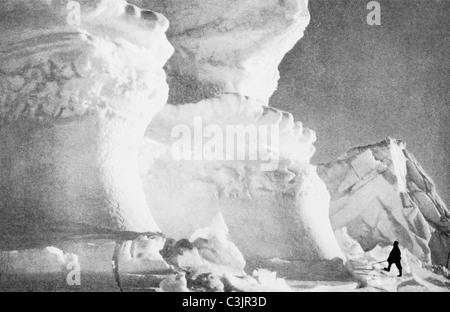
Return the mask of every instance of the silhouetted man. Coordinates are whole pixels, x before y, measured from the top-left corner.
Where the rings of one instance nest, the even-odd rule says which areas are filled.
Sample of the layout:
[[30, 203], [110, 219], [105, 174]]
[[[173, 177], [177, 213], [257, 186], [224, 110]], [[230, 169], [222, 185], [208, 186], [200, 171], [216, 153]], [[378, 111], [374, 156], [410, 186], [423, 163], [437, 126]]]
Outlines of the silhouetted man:
[[398, 277], [401, 277], [402, 275], [401, 256], [401, 252], [398, 246], [398, 241], [395, 241], [393, 245], [393, 248], [389, 255], [388, 259], [387, 260], [388, 264], [388, 268], [384, 268], [384, 270], [389, 272], [392, 264], [394, 263], [398, 269], [399, 273]]

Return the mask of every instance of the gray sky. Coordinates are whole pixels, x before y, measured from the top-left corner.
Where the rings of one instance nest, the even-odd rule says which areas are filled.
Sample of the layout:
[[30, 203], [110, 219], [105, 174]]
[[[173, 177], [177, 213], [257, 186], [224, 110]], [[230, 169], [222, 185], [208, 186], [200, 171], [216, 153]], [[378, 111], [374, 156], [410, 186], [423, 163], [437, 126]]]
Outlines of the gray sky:
[[437, 190], [448, 206], [450, 202], [450, 181], [449, 168], [450, 146], [448, 142], [450, 131], [449, 125], [450, 85], [450, 0], [401, 0], [379, 1], [381, 8], [381, 26], [369, 26], [365, 20], [369, 12], [366, 8], [368, 0], [310, 0], [311, 21], [304, 36], [286, 56], [279, 67], [281, 75], [278, 90], [271, 99], [270, 105], [293, 113], [297, 120], [317, 132], [318, 140], [313, 163], [329, 162], [352, 147], [374, 143], [390, 136], [407, 142], [407, 149], [412, 152], [437, 185]]

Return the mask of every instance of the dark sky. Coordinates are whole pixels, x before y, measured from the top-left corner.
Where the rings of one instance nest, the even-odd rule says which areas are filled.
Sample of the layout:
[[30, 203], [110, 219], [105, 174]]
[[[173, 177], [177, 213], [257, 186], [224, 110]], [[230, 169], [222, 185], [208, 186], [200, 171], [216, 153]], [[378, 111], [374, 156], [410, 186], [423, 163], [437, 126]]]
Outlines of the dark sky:
[[269, 105], [292, 112], [297, 120], [317, 132], [318, 139], [313, 163], [323, 163], [334, 159], [351, 147], [375, 143], [389, 136], [406, 141], [408, 151], [413, 153], [435, 182], [439, 193], [446, 203], [450, 205], [450, 176], [449, 171], [450, 143], [449, 111], [450, 99], [450, 0], [402, 0], [378, 1], [381, 6], [381, 26], [369, 26], [365, 20], [370, 11], [365, 8], [369, 1], [353, 0], [310, 0], [309, 6], [311, 21], [304, 36], [286, 56], [279, 67], [281, 75], [278, 89], [271, 99]]

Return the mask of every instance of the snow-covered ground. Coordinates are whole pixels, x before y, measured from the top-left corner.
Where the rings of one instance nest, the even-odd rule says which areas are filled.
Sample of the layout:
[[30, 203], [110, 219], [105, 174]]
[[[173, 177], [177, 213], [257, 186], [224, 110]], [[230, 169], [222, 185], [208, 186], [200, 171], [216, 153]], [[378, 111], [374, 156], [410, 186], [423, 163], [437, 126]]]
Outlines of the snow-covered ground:
[[64, 250], [54, 247], [29, 250], [0, 252], [0, 291], [96, 291], [203, 292], [207, 291], [278, 292], [359, 292], [363, 291], [378, 292], [450, 292], [450, 275], [446, 269], [431, 266], [420, 261], [406, 249], [402, 249], [403, 277], [397, 277], [398, 271], [394, 265], [389, 272], [384, 271], [385, 262], [392, 247], [377, 247], [365, 253], [359, 244], [348, 236], [345, 230], [338, 231], [336, 236], [345, 255], [345, 260], [339, 258], [314, 262], [288, 261], [277, 259], [247, 262], [233, 243], [228, 240], [224, 231], [213, 230], [205, 229], [198, 231], [190, 240], [184, 239], [178, 241], [167, 239], [158, 234], [138, 237], [132, 240], [117, 241], [109, 239], [85, 239], [59, 244]]

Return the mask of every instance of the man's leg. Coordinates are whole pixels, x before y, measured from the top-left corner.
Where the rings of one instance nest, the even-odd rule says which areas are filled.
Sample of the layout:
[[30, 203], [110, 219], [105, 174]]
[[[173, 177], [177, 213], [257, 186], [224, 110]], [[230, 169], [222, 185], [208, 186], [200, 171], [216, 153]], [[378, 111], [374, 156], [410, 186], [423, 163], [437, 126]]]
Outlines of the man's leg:
[[400, 261], [396, 261], [395, 264], [399, 272], [398, 278], [399, 277], [403, 276], [402, 275], [402, 268], [401, 263]]
[[392, 264], [392, 262], [388, 262], [388, 267], [386, 268], [384, 268], [384, 270], [389, 272]]

